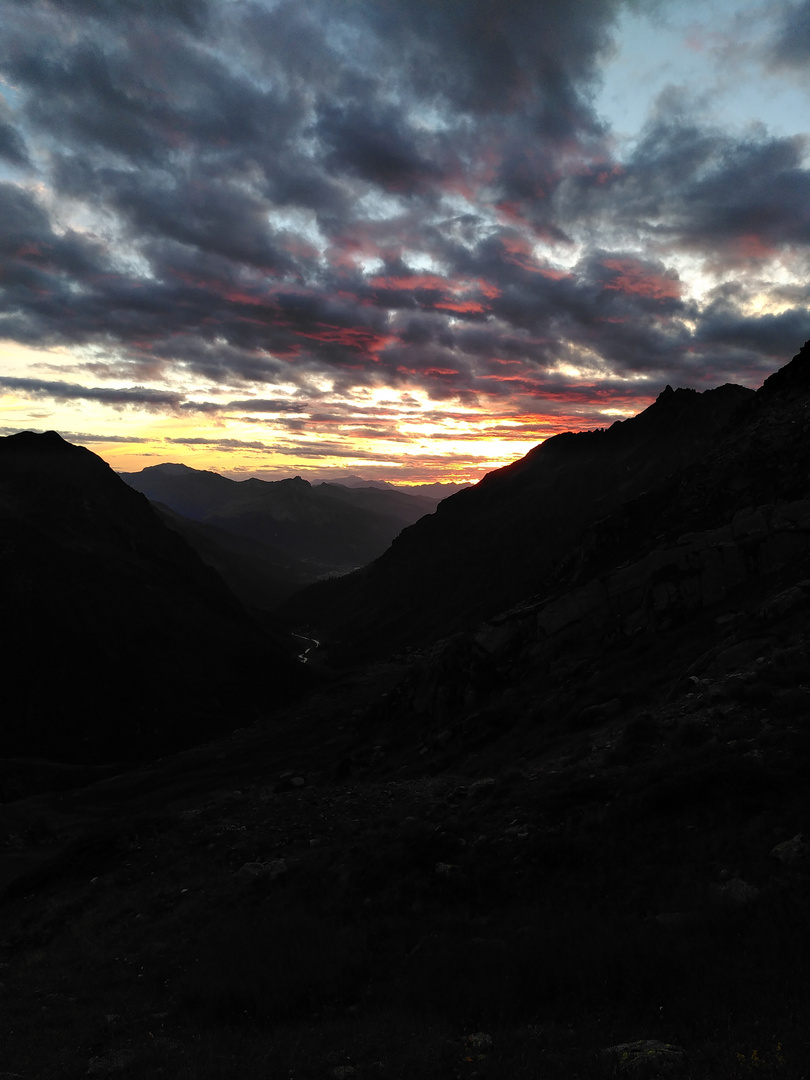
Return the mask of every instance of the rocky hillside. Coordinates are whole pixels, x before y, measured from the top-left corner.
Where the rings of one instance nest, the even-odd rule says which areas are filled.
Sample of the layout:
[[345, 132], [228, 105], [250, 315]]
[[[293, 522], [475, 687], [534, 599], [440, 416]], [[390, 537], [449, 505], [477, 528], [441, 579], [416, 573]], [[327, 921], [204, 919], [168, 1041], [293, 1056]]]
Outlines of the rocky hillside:
[[[331, 1080], [431, 1077], [495, 1080], [609, 1080], [637, 1076], [732, 1080], [755, 1076], [801, 1080], [809, 1057], [806, 912], [810, 897], [808, 687], [808, 591], [787, 595], [775, 589], [749, 598], [760, 639], [737, 639], [734, 620], [719, 623], [721, 650], [687, 673], [670, 650], [694, 647], [688, 633], [668, 635], [614, 674], [619, 699], [576, 711], [561, 698], [550, 667], [505, 657], [467, 705], [447, 699], [451, 667], [430, 685], [427, 666], [383, 665], [341, 679], [250, 730], [105, 781], [6, 802], [0, 822], [1, 993], [7, 1025], [3, 1065], [12, 1073], [41, 1080], [168, 1075], [263, 1080], [269, 1075]], [[601, 693], [615, 655], [608, 652], [571, 676]], [[712, 636], [712, 617], [696, 633]]]
[[626, 503], [585, 530], [566, 556], [557, 562], [542, 594], [527, 597], [495, 617], [409, 653], [414, 665], [402, 706], [429, 738], [450, 737], [457, 725], [469, 732], [472, 714], [481, 714], [480, 725], [530, 725], [537, 716], [553, 715], [558, 723], [575, 727], [654, 703], [680, 681], [726, 674], [782, 648], [804, 643], [802, 618], [810, 593], [810, 352], [806, 345], [797, 357], [745, 401], [701, 461], [673, 473], [657, 487]]
[[179, 537], [159, 520], [144, 497], [133, 491], [98, 457], [50, 432], [43, 435], [24, 433], [0, 439], [0, 501], [4, 602], [0, 646], [8, 674], [4, 694], [5, 720], [3, 734], [5, 756], [25, 754], [70, 761], [139, 760], [233, 727], [271, 708], [301, 685], [302, 673], [282, 642], [261, 633], [219, 577]]
[[393, 649], [419, 644], [470, 626], [534, 594], [546, 592], [561, 563], [567, 560], [588, 528], [690, 464], [704, 461], [732, 416], [755, 395], [753, 391], [730, 385], [702, 393], [668, 388], [644, 413], [607, 429], [553, 437], [510, 466], [487, 475], [477, 486], [441, 502], [437, 513], [406, 529], [380, 559], [357, 573], [313, 588], [291, 599], [283, 608], [285, 618], [311, 623], [339, 657], [380, 656]]

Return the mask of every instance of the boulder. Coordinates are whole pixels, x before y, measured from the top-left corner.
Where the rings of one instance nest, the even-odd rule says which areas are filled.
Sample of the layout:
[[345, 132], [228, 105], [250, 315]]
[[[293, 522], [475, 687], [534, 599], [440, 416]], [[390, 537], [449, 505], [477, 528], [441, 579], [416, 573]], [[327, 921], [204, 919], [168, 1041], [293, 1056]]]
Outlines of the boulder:
[[660, 1077], [677, 1076], [685, 1070], [687, 1063], [686, 1051], [681, 1047], [656, 1040], [640, 1040], [610, 1047], [604, 1051], [605, 1055], [614, 1059], [618, 1073], [629, 1077], [650, 1078], [656, 1080]]
[[806, 842], [801, 832], [790, 839], [777, 844], [771, 851], [772, 856], [787, 864], [794, 864], [799, 862], [805, 858], [810, 852], [810, 844]]
[[720, 885], [713, 885], [710, 889], [710, 893], [714, 899], [728, 906], [741, 907], [756, 899], [760, 893], [760, 889], [738, 877], [734, 877]]

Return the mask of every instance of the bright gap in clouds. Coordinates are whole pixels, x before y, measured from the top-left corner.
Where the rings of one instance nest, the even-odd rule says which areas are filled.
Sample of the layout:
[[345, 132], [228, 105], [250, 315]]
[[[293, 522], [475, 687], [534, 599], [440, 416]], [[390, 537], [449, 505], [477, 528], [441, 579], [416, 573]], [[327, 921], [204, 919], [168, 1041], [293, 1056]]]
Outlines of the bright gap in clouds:
[[651, 105], [670, 87], [683, 93], [685, 102], [726, 131], [730, 128], [742, 131], [767, 119], [767, 127], [772, 134], [789, 136], [807, 133], [808, 98], [806, 81], [762, 68], [762, 52], [785, 10], [785, 4], [751, 4], [749, 0], [675, 0], [644, 11], [628, 6], [620, 16], [613, 53], [604, 66], [601, 87], [595, 100], [597, 112], [609, 122], [614, 139], [634, 140], [651, 117]]

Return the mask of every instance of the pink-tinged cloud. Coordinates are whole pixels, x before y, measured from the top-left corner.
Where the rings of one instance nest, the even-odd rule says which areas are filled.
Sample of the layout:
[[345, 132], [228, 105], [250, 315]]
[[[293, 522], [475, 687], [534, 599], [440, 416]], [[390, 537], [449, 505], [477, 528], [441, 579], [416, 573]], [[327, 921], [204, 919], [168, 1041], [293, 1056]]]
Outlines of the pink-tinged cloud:
[[436, 275], [426, 274], [415, 274], [396, 277], [376, 277], [370, 280], [370, 285], [376, 289], [397, 290], [414, 290], [419, 289], [435, 291], [443, 291], [448, 288], [448, 281]]
[[481, 198], [482, 189], [485, 185], [484, 181], [477, 182], [473, 179], [469, 179], [462, 176], [454, 178], [450, 178], [442, 185], [445, 192], [450, 196], [457, 195], [463, 198], [473, 205], [477, 203]]
[[385, 262], [395, 262], [400, 256], [404, 237], [388, 222], [355, 221], [347, 224], [343, 230], [331, 236], [327, 258], [333, 268], [344, 268], [356, 273], [360, 259], [381, 259]]
[[438, 309], [453, 311], [461, 313], [483, 313], [484, 309], [482, 305], [475, 301], [456, 301], [446, 300], [441, 302], [437, 302], [434, 306]]
[[524, 217], [522, 204], [517, 200], [503, 200], [496, 204], [496, 208], [503, 218], [520, 227], [525, 227], [527, 224]]
[[283, 239], [280, 246], [294, 258], [304, 261], [316, 261], [319, 257], [320, 253], [316, 247], [305, 239], [288, 234]]
[[431, 305], [438, 310], [443, 310], [465, 314], [482, 314], [486, 308], [479, 300], [464, 298], [464, 294], [471, 292], [481, 292], [488, 298], [500, 296], [500, 289], [482, 280], [470, 280], [466, 279], [448, 280], [434, 274], [422, 274], [401, 275], [396, 277], [378, 276], [370, 280], [370, 285], [378, 291], [404, 291], [438, 293], [444, 294]]
[[225, 299], [232, 303], [257, 306], [275, 307], [272, 297], [264, 296], [257, 296], [246, 292], [235, 290], [227, 290], [223, 295]]
[[398, 373], [407, 375], [426, 376], [457, 376], [461, 373], [456, 369], [433, 367], [423, 369], [411, 368], [401, 365], [396, 368]]
[[389, 335], [382, 335], [372, 330], [359, 327], [348, 327], [323, 323], [319, 323], [311, 330], [297, 329], [297, 334], [308, 339], [329, 344], [338, 344], [357, 352], [372, 355], [392, 344], [395, 339]]
[[747, 234], [738, 238], [736, 242], [736, 246], [739, 256], [745, 259], [769, 259], [775, 256], [777, 252], [776, 246], [772, 244], [756, 234]]
[[266, 293], [259, 294], [240, 288], [235, 288], [230, 282], [215, 278], [208, 278], [197, 275], [178, 267], [171, 267], [168, 272], [176, 279], [193, 289], [216, 294], [229, 302], [236, 304], [267, 307], [277, 309], [277, 305], [273, 296]]
[[615, 179], [621, 177], [625, 171], [621, 166], [616, 165], [610, 168], [600, 169], [596, 172], [595, 177], [597, 184], [601, 186], [607, 184], [611, 179]]
[[556, 281], [571, 280], [573, 275], [565, 271], [545, 265], [546, 266], [538, 266], [535, 268], [537, 272], [547, 279]]
[[603, 266], [615, 274], [603, 284], [603, 288], [658, 300], [681, 299], [681, 284], [678, 280], [659, 273], [652, 272], [639, 261], [632, 259], [607, 259], [602, 262]]
[[484, 296], [490, 299], [496, 298], [502, 296], [502, 290], [498, 287], [482, 279], [478, 279], [477, 283], [478, 287]]
[[486, 382], [492, 382], [500, 384], [505, 383], [517, 383], [534, 390], [539, 388], [540, 384], [527, 379], [523, 375], [491, 374], [484, 374], [477, 377], [479, 381]]
[[501, 237], [501, 244], [506, 253], [505, 260], [528, 272], [539, 274], [547, 279], [556, 281], [569, 279], [573, 276], [565, 271], [550, 266], [546, 263], [540, 263], [534, 254], [533, 245], [523, 237], [513, 236]]
[[329, 251], [329, 262], [336, 268], [345, 268], [354, 270], [359, 259], [366, 257], [378, 257], [378, 252], [374, 245], [349, 236], [336, 237]]

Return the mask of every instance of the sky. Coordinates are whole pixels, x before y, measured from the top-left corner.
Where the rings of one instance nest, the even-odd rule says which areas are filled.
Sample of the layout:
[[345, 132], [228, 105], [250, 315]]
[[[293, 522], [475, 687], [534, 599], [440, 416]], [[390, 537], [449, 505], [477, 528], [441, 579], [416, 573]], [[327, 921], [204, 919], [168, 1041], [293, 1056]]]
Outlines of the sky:
[[559, 431], [605, 427], [644, 408], [668, 385], [705, 389], [731, 381], [756, 388], [810, 337], [810, 0], [60, 0], [4, 0], [0, 47], [0, 432], [56, 430], [125, 471], [173, 460], [239, 477], [334, 476], [342, 471], [405, 483], [477, 479]]

